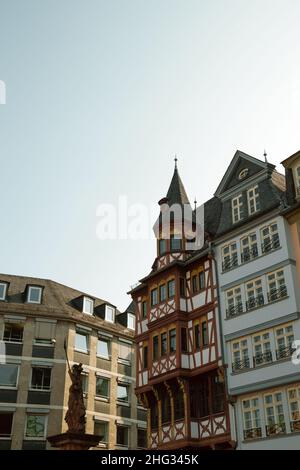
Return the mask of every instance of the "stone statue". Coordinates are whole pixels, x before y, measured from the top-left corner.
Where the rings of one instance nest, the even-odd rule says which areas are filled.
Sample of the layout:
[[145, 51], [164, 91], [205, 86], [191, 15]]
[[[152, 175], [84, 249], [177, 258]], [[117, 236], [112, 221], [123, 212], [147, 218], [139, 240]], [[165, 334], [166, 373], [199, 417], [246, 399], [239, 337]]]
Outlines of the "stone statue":
[[74, 364], [71, 369], [67, 355], [66, 347], [65, 345], [65, 350], [67, 359], [69, 375], [72, 383], [69, 389], [68, 409], [66, 414], [65, 419], [68, 425], [68, 433], [79, 434], [85, 434], [86, 418], [85, 420], [86, 410], [83, 399], [82, 378], [81, 374], [83, 370], [82, 364]]

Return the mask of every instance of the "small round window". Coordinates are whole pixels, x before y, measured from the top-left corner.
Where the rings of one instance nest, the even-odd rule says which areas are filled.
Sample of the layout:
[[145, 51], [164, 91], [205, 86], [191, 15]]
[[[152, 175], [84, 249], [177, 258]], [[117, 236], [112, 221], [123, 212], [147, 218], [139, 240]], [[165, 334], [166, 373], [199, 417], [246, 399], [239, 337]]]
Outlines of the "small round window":
[[239, 180], [240, 180], [244, 179], [247, 175], [249, 170], [247, 169], [249, 168], [244, 168], [246, 169], [241, 170], [238, 176]]

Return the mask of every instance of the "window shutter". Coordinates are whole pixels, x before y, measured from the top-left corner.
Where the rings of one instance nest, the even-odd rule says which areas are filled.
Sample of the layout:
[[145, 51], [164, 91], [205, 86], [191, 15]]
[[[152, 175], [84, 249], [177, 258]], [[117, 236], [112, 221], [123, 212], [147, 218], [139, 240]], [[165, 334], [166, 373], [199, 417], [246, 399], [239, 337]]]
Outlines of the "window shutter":
[[55, 338], [56, 323], [44, 321], [42, 320], [36, 320], [36, 325], [35, 338], [38, 339], [50, 340], [54, 338]]
[[121, 342], [119, 342], [119, 358], [125, 360], [130, 361], [131, 359], [131, 345]]

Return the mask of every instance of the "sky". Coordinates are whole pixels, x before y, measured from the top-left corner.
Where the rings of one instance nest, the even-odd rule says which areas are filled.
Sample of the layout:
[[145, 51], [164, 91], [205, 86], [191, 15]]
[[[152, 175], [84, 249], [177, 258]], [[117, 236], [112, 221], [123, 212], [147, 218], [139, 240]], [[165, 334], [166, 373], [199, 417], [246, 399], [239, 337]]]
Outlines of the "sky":
[[[0, 167], [1, 189], [0, 272], [52, 279], [109, 301], [123, 310], [130, 301], [127, 290], [149, 272], [156, 255], [155, 241], [152, 237], [102, 240], [98, 236], [99, 206], [106, 204], [117, 206], [120, 196], [132, 204], [156, 205], [158, 215], [158, 200], [165, 196], [173, 173], [174, 157], [177, 153], [179, 172], [191, 201], [196, 197], [199, 204], [212, 197], [237, 148], [262, 160], [265, 147], [270, 161], [282, 172], [281, 161], [300, 149], [300, 47], [299, 34], [300, 0], [7, 0], [0, 0], [0, 79], [6, 86], [6, 104], [0, 104]], [[151, 218], [155, 221], [155, 209]]]

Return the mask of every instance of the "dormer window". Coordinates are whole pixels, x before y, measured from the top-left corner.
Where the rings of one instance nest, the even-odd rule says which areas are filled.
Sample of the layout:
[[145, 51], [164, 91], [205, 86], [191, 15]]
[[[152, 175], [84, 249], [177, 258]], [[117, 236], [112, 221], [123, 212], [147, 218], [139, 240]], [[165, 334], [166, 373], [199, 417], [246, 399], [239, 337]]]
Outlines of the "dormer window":
[[27, 301], [29, 303], [41, 304], [42, 294], [42, 287], [36, 286], [29, 286], [28, 288]]
[[239, 222], [242, 218], [242, 196], [240, 193], [240, 195], [233, 199], [232, 200], [232, 219], [233, 223], [235, 223]]
[[115, 319], [115, 311], [114, 307], [107, 305], [106, 304], [105, 315], [105, 320], [109, 322], [114, 323]]
[[93, 315], [94, 311], [94, 301], [91, 299], [87, 297], [84, 297], [83, 302], [83, 313]]
[[165, 254], [167, 250], [167, 246], [166, 241], [165, 239], [160, 239], [159, 242], [159, 255], [161, 255]]
[[171, 235], [170, 241], [170, 245], [171, 251], [181, 251], [182, 247], [182, 239], [175, 235]]
[[135, 330], [135, 315], [132, 314], [128, 314], [127, 319], [127, 327], [128, 329]]
[[300, 166], [298, 166], [297, 168], [296, 166], [295, 173], [295, 182], [296, 192], [296, 196], [300, 197]]
[[256, 187], [251, 188], [247, 191], [248, 207], [248, 211], [249, 215], [251, 215], [255, 213], [260, 209], [259, 198], [258, 186], [254, 186]]
[[0, 282], [0, 300], [6, 300], [7, 290], [7, 283], [3, 282]]

